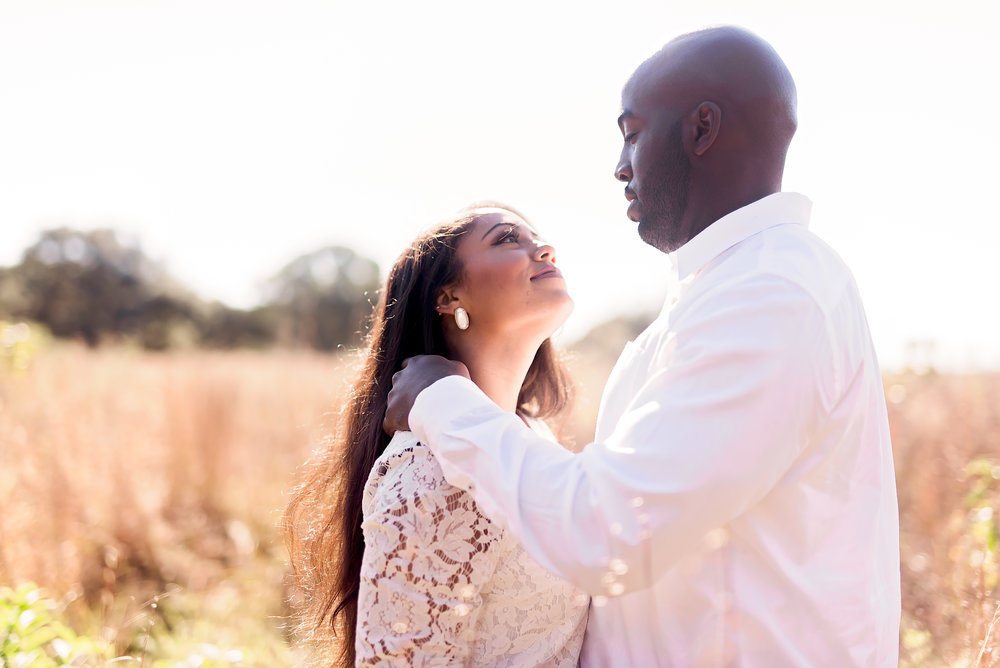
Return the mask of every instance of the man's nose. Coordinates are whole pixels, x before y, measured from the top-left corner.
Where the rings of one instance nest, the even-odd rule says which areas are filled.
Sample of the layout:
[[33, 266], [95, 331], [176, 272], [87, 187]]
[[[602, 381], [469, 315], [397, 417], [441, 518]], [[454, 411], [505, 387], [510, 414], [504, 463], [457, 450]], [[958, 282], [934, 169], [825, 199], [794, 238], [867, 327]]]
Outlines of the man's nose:
[[619, 162], [615, 170], [615, 178], [620, 181], [628, 183], [632, 178], [632, 168], [628, 154], [628, 148], [626, 145], [622, 151]]

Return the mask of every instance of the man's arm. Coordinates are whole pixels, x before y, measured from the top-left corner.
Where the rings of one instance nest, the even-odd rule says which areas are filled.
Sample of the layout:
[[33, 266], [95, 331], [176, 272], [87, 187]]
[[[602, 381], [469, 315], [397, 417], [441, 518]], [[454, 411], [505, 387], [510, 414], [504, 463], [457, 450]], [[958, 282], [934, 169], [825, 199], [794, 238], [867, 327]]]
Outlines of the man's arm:
[[434, 450], [449, 482], [470, 491], [487, 514], [510, 527], [536, 561], [593, 594], [620, 594], [650, 585], [686, 553], [698, 547], [706, 533], [731, 521], [766, 495], [801, 452], [829, 405], [832, 369], [826, 320], [813, 300], [801, 290], [778, 278], [765, 278], [730, 289], [721, 301], [708, 297], [676, 326], [677, 336], [660, 344], [667, 359], [632, 398], [628, 409], [606, 441], [589, 444], [580, 454], [573, 454], [533, 433], [515, 415], [502, 411], [468, 380], [447, 377], [420, 393], [408, 418], [414, 433]]

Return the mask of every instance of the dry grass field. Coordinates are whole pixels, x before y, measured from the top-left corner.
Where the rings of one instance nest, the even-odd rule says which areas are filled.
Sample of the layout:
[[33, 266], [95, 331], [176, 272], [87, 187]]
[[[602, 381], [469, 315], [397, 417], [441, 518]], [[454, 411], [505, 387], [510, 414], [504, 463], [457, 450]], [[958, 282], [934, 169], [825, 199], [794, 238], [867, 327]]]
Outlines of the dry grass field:
[[[5, 666], [138, 664], [160, 666], [292, 666], [300, 658], [287, 636], [284, 556], [276, 523], [296, 469], [333, 425], [338, 397], [350, 376], [350, 358], [303, 353], [199, 352], [145, 354], [118, 347], [92, 351], [61, 343], [13, 355], [11, 345], [0, 356], [0, 652]], [[997, 620], [997, 530], [1000, 484], [1000, 375], [956, 376], [927, 374], [886, 377], [896, 460], [902, 529], [903, 627], [900, 663], [905, 666], [1000, 666]], [[581, 445], [592, 428], [598, 393], [612, 361], [604, 351], [580, 350], [572, 364], [582, 384], [578, 407], [565, 426]], [[11, 649], [12, 629], [49, 623], [68, 640], [40, 640], [36, 655]], [[40, 593], [23, 585], [37, 583]]]
[[284, 353], [212, 353], [144, 354], [121, 349], [90, 350], [61, 344], [37, 355], [23, 372], [0, 371], [0, 585], [36, 582], [58, 602], [73, 628], [105, 641], [107, 658], [126, 655], [159, 659], [169, 666], [191, 657], [190, 665], [294, 665], [295, 657], [284, 640], [284, 555], [276, 525], [296, 468], [323, 439], [345, 381], [345, 361], [330, 356]]

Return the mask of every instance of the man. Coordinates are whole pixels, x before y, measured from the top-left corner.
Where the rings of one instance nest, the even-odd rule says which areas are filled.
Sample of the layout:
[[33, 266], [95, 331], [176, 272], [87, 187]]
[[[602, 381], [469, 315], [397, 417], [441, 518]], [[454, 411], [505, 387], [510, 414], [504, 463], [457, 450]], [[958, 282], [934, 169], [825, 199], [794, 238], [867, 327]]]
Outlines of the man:
[[810, 202], [801, 195], [780, 192], [785, 155], [796, 126], [796, 92], [787, 68], [769, 45], [746, 31], [725, 26], [676, 38], [637, 69], [623, 90], [620, 126], [625, 141], [617, 171], [641, 239], [672, 256], [680, 287], [651, 326], [624, 350], [604, 390], [595, 441], [575, 455], [535, 435], [515, 416], [496, 407], [469, 381], [462, 366], [437, 357], [413, 358], [394, 379], [385, 429], [412, 429], [435, 453], [450, 483], [471, 491], [484, 511], [507, 525], [537, 561], [594, 595], [581, 666], [896, 666], [900, 610], [898, 524], [893, 467], [881, 379], [857, 287], [840, 258], [807, 230]]

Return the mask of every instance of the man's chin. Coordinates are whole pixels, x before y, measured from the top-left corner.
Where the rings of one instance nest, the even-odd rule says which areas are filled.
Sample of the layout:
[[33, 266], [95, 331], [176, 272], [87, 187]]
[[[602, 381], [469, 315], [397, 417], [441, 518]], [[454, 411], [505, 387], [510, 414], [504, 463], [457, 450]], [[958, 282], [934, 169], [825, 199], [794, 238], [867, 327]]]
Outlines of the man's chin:
[[645, 220], [640, 219], [637, 229], [640, 239], [647, 244], [665, 253], [669, 253], [677, 249], [680, 244], [673, 244], [670, 235], [662, 229], [662, 225], [658, 225]]
[[638, 223], [637, 231], [639, 236], [642, 241], [652, 246], [657, 247], [658, 235], [654, 232], [657, 230], [640, 219]]

